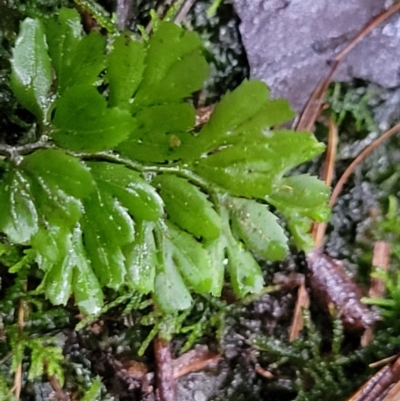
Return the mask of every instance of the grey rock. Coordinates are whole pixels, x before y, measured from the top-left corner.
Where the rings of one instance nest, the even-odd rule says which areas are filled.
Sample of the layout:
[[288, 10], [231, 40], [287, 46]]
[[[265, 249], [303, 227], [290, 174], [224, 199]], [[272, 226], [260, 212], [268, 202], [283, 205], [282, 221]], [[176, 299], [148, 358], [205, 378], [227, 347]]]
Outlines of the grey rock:
[[204, 401], [212, 399], [222, 387], [227, 375], [227, 368], [225, 367], [217, 372], [208, 372], [206, 371], [188, 374], [187, 376], [183, 377], [178, 380], [178, 394], [177, 399], [180, 401]]
[[[318, 83], [330, 71], [329, 63], [349, 42], [371, 18], [392, 4], [392, 1], [378, 0], [232, 0], [241, 21], [240, 30], [249, 61], [251, 77], [261, 79], [271, 87], [272, 96], [287, 98], [295, 110], [300, 111], [304, 106], [308, 98]], [[359, 43], [345, 58], [334, 77], [335, 81], [347, 81], [357, 78], [365, 80], [387, 88], [393, 88], [400, 85], [400, 15], [396, 14], [385, 23], [379, 26]]]
[[50, 384], [46, 382], [44, 383], [40, 383], [38, 382], [34, 384], [35, 400], [36, 401], [43, 401], [50, 400], [52, 397], [52, 393], [54, 396], [54, 391]]

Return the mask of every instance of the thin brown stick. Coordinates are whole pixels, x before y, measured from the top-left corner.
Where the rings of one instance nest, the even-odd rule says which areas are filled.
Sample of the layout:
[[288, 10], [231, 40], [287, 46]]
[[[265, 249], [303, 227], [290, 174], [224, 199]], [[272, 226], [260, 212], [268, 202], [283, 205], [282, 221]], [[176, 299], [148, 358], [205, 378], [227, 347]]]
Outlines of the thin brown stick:
[[374, 150], [382, 143], [396, 133], [400, 131], [400, 122], [393, 127], [387, 131], [381, 136], [363, 150], [349, 166], [340, 178], [335, 187], [332, 193], [329, 205], [332, 207], [335, 203], [345, 184], [347, 180], [354, 171], [357, 166]]
[[177, 379], [190, 373], [205, 369], [217, 365], [221, 358], [221, 355], [216, 354], [210, 351], [206, 345], [198, 345], [193, 349], [178, 357], [177, 359], [173, 360], [173, 366], [174, 378]]
[[337, 152], [338, 138], [338, 129], [336, 124], [334, 120], [330, 117], [328, 120], [328, 124], [329, 130], [327, 151], [325, 163], [322, 175], [322, 178], [325, 182], [327, 186], [331, 186], [332, 184], [334, 173], [334, 167], [336, 159]]
[[327, 76], [323, 79], [320, 82], [316, 88], [311, 95], [305, 107], [302, 112], [298, 121], [295, 129], [298, 131], [304, 131], [302, 130], [310, 131], [313, 127], [322, 107], [324, 97], [332, 79], [334, 73], [339, 65], [339, 61], [335, 61], [332, 66]]
[[368, 367], [373, 368], [379, 367], [380, 366], [385, 365], [392, 362], [398, 358], [400, 356], [397, 354], [380, 360], [372, 363], [368, 365]]
[[195, 0], [185, 0], [184, 2], [175, 16], [173, 21], [177, 24], [181, 24], [186, 17], [195, 2]]
[[400, 2], [396, 2], [386, 10], [382, 12], [367, 23], [342, 51], [333, 59], [333, 63], [329, 72], [326, 77], [322, 79], [310, 97], [302, 113], [296, 126], [296, 130], [311, 130], [319, 114], [325, 93], [332, 79], [333, 75], [340, 63], [349, 52], [367, 35], [376, 27], [385, 21], [395, 13], [400, 10]]
[[308, 293], [305, 286], [304, 280], [300, 285], [298, 291], [295, 309], [293, 316], [292, 325], [291, 323], [289, 334], [289, 341], [291, 342], [298, 338], [299, 334], [303, 328], [304, 323], [303, 322], [303, 315], [302, 313], [303, 309], [308, 309], [309, 305], [309, 298]]
[[[372, 265], [371, 273], [375, 272], [378, 268], [382, 269], [386, 271], [389, 267], [390, 249], [390, 243], [383, 241], [377, 241], [374, 245]], [[384, 296], [386, 290], [384, 281], [381, 279], [376, 277], [372, 277], [371, 279], [369, 291], [368, 296], [372, 298], [380, 298]], [[374, 338], [373, 331], [373, 325], [372, 327], [367, 328], [363, 335], [361, 339], [361, 345], [364, 347], [368, 345], [372, 342]]]
[[17, 401], [20, 400], [20, 395], [22, 387], [22, 363], [20, 363], [17, 367], [15, 372], [14, 379], [14, 384], [12, 390], [14, 393], [15, 398]]
[[[377, 268], [387, 271], [389, 267], [390, 253], [390, 243], [383, 241], [377, 241], [374, 245], [372, 265], [373, 266], [372, 270], [373, 272], [377, 270]], [[385, 284], [383, 280], [375, 277], [372, 277], [369, 292], [369, 297], [374, 298], [381, 298], [385, 293]]]
[[48, 376], [48, 378], [49, 382], [55, 393], [57, 397], [58, 401], [70, 401], [70, 398], [68, 394], [63, 391], [63, 389], [60, 384], [56, 375], [50, 375], [52, 376]]
[[157, 365], [156, 370], [157, 384], [157, 388], [160, 401], [177, 401], [177, 396], [176, 383], [174, 378], [174, 374], [173, 361], [171, 353], [171, 346], [170, 342], [164, 339], [158, 334], [154, 340], [154, 347], [155, 357]]
[[256, 364], [253, 370], [261, 376], [269, 380], [274, 379], [274, 375], [271, 372], [264, 369], [258, 364]]
[[[329, 188], [332, 184], [334, 173], [334, 168], [336, 157], [337, 152], [338, 136], [338, 130], [336, 124], [331, 117], [328, 121], [329, 128], [328, 143], [325, 162], [323, 172], [321, 177]], [[326, 222], [319, 223], [315, 222], [313, 226], [313, 233], [312, 233], [316, 249], [322, 246], [323, 240], [325, 235], [327, 224]]]
[[[17, 401], [21, 398], [20, 397], [22, 386], [22, 360], [18, 365], [15, 372], [13, 389], [12, 390]], [[18, 316], [17, 320], [18, 328], [22, 331], [24, 327], [25, 309], [25, 305], [24, 301], [20, 301], [19, 303], [18, 312]]]

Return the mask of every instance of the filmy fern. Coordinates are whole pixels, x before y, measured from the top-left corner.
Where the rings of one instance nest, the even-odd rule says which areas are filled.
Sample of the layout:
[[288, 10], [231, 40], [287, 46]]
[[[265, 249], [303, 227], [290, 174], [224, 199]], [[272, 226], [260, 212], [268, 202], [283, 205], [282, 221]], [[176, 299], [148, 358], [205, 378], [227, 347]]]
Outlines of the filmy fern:
[[285, 217], [297, 245], [304, 249], [313, 246], [308, 232], [312, 220], [326, 220], [329, 214], [327, 203], [329, 190], [322, 182], [308, 175], [285, 176], [291, 169], [321, 153], [324, 148], [311, 133], [272, 129], [294, 115], [285, 100], [270, 100], [268, 88], [260, 81], [245, 81], [217, 105], [209, 121], [197, 133], [194, 129], [195, 109], [187, 100], [193, 92], [200, 90], [208, 72], [199, 37], [169, 22], [162, 22], [148, 41], [116, 34], [106, 37], [97, 32], [84, 35], [78, 13], [72, 9], [61, 9], [56, 19], [24, 19], [13, 51], [11, 85], [17, 99], [36, 119], [37, 142], [18, 146], [0, 145], [2, 158], [0, 181], [0, 229], [11, 243], [30, 246], [39, 267], [44, 273], [42, 288], [52, 304], [65, 304], [71, 295], [83, 313], [96, 314], [102, 309], [104, 286], [116, 290], [128, 285], [133, 293], [151, 294], [161, 311], [172, 313], [189, 308], [192, 292], [219, 295], [223, 286], [226, 266], [235, 293], [239, 296], [260, 291], [263, 285], [261, 270], [253, 255], [274, 260], [283, 259], [288, 249], [288, 238], [269, 205]]

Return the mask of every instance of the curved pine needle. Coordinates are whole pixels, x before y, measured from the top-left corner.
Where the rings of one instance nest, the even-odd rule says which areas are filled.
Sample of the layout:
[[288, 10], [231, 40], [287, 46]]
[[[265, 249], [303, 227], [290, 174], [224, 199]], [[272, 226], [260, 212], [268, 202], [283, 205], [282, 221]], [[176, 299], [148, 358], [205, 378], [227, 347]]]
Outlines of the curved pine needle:
[[356, 168], [367, 156], [387, 139], [394, 135], [396, 133], [400, 131], [400, 122], [393, 127], [387, 131], [381, 136], [363, 150], [354, 160], [348, 167], [340, 178], [335, 187], [332, 193], [331, 198], [329, 204], [332, 207], [335, 203], [338, 197], [342, 190], [344, 185]]

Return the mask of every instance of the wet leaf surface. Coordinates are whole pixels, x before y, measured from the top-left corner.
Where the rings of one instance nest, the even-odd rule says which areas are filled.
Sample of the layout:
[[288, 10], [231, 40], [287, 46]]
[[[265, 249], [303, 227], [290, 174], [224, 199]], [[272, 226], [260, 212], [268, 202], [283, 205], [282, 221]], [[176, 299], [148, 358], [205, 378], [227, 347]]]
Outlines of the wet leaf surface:
[[127, 111], [116, 108], [107, 108], [107, 103], [105, 98], [99, 94], [95, 88], [86, 84], [82, 85], [77, 84], [68, 88], [56, 102], [56, 111], [53, 123], [56, 129], [52, 135], [54, 140], [58, 145], [74, 151], [83, 152], [98, 152], [103, 150], [107, 150], [114, 147], [127, 138], [134, 128], [134, 121]]
[[47, 46], [43, 26], [39, 20], [28, 18], [21, 23], [21, 33], [14, 49], [12, 61], [11, 87], [19, 102], [27, 109], [39, 119], [47, 119], [46, 115], [49, 104], [47, 97], [49, 93], [52, 79], [51, 64], [50, 59], [47, 53]]
[[[165, 203], [165, 207], [170, 220], [185, 230], [191, 233], [198, 238], [211, 239], [216, 238], [220, 235], [221, 227], [220, 217], [215, 210], [212, 204], [207, 198], [208, 197], [195, 186], [190, 183], [185, 179], [170, 175], [163, 175], [158, 177], [153, 181], [156, 187], [160, 189], [160, 193]], [[193, 213], [194, 209], [197, 212]]]
[[129, 108], [129, 101], [140, 84], [145, 66], [144, 62], [145, 54], [143, 43], [126, 38], [123, 34], [114, 39], [113, 48], [108, 58], [107, 79], [109, 83], [109, 103], [111, 107], [115, 106]]
[[132, 111], [136, 111], [143, 107], [162, 103], [179, 101], [201, 88], [208, 73], [208, 66], [204, 58], [201, 54], [202, 43], [197, 35], [191, 32], [185, 31], [171, 23], [165, 23], [157, 29], [155, 33], [149, 40], [147, 56], [145, 59], [146, 68], [143, 76], [143, 81], [139, 87], [135, 97], [135, 101], [132, 106]]
[[267, 205], [260, 204], [254, 201], [236, 198], [231, 198], [228, 202], [228, 206], [233, 220], [232, 224], [234, 231], [244, 242], [251, 251], [260, 256], [272, 261], [284, 259], [288, 250], [287, 238], [282, 228], [277, 221], [277, 217], [269, 211]]

